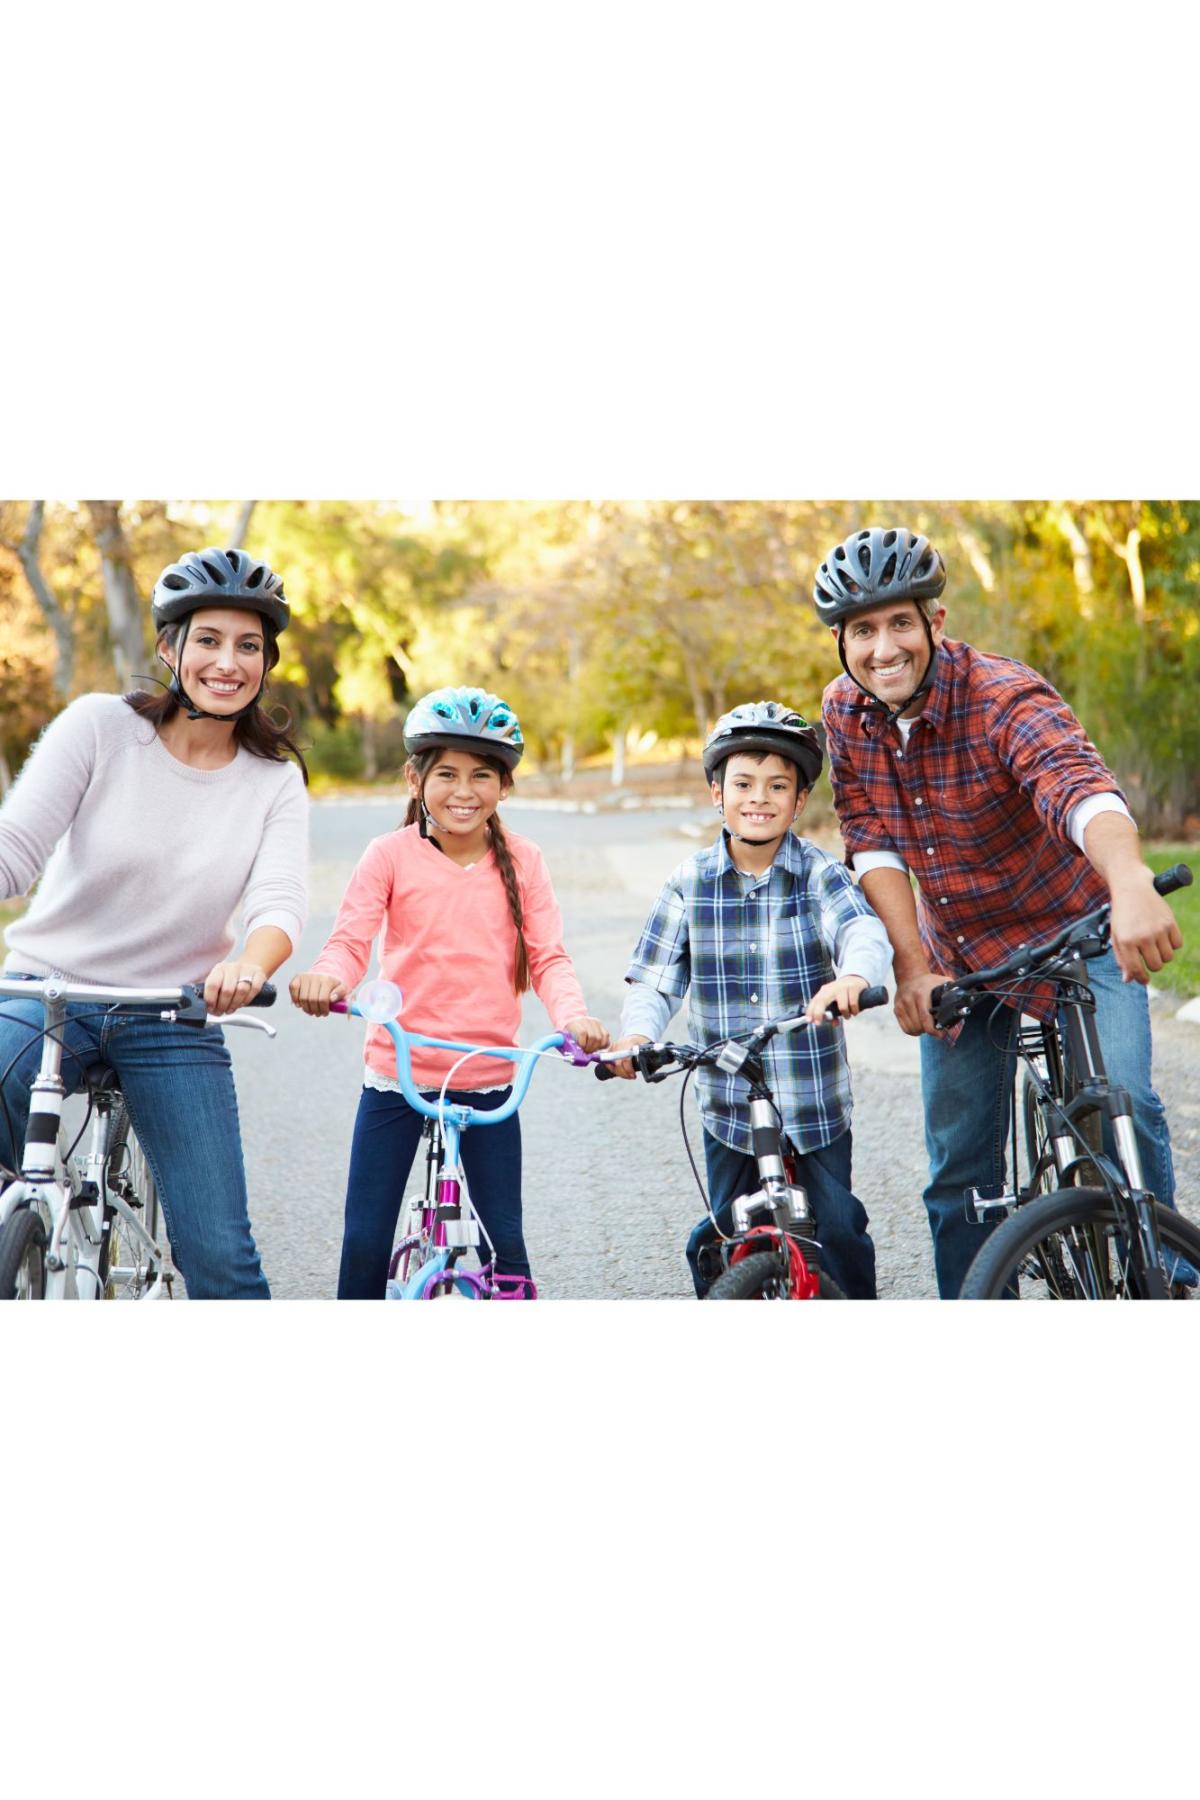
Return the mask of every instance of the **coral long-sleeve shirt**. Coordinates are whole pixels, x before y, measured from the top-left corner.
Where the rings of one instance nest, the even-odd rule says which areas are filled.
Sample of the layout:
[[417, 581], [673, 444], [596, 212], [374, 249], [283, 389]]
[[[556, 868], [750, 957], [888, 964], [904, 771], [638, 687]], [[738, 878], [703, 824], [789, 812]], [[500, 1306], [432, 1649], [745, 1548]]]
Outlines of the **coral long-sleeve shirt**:
[[[332, 934], [312, 967], [315, 973], [334, 975], [350, 989], [366, 974], [374, 941], [380, 933], [380, 974], [403, 990], [401, 1023], [408, 1031], [480, 1045], [514, 1045], [522, 1008], [512, 982], [517, 936], [503, 879], [492, 849], [466, 869], [454, 863], [412, 825], [371, 840], [346, 889]], [[588, 1011], [579, 983], [562, 943], [561, 915], [541, 851], [531, 840], [505, 832], [522, 896], [525, 939], [533, 987], [557, 1030]], [[454, 1079], [455, 1088], [487, 1086], [512, 1079], [513, 1063], [480, 1056], [464, 1064]], [[418, 1085], [438, 1085], [461, 1053], [413, 1047], [411, 1064]], [[386, 1028], [374, 1025], [367, 1032], [365, 1058], [371, 1070], [396, 1078], [395, 1048]]]

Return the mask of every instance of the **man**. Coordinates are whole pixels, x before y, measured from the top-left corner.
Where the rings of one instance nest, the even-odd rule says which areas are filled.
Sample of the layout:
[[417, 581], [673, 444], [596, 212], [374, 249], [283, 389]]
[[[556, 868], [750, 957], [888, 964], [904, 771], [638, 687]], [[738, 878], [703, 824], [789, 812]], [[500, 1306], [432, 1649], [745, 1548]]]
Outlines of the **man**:
[[[925, 1192], [940, 1296], [956, 1297], [985, 1230], [966, 1214], [967, 1192], [1001, 1193], [1018, 1012], [979, 1010], [952, 1033], [936, 1033], [928, 1003], [933, 988], [950, 977], [994, 965], [1111, 899], [1112, 948], [1087, 966], [1109, 1078], [1130, 1091], [1148, 1185], [1163, 1204], [1173, 1205], [1174, 1179], [1165, 1111], [1151, 1083], [1149, 1012], [1145, 985], [1183, 943], [1171, 909], [1154, 890], [1137, 831], [1111, 772], [1058, 692], [1027, 666], [945, 637], [945, 565], [928, 539], [900, 528], [855, 531], [820, 567], [813, 592], [816, 611], [835, 635], [845, 673], [825, 690], [823, 710], [833, 792], [848, 859], [893, 943], [897, 1018], [907, 1034], [920, 1036], [930, 1182]], [[1053, 1017], [1053, 992], [1042, 986], [1023, 1002], [1024, 1010], [1043, 1020]]]

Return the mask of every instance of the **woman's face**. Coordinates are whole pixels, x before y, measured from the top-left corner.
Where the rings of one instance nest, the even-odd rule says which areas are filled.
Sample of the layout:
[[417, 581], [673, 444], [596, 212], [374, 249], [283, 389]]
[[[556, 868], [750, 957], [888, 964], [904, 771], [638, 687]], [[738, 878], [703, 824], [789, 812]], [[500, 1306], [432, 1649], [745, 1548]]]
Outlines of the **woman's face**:
[[[425, 777], [423, 792], [424, 802], [438, 829], [448, 836], [463, 839], [482, 832], [510, 784], [496, 769], [469, 752], [439, 749]], [[422, 792], [414, 765], [410, 761], [406, 768], [410, 792], [416, 798]]]
[[[184, 691], [208, 713], [234, 715], [250, 704], [261, 688], [265, 670], [265, 639], [263, 622], [259, 614], [235, 609], [214, 608], [197, 611], [191, 620], [183, 647], [179, 676]], [[165, 659], [175, 668], [176, 653], [168, 647]]]

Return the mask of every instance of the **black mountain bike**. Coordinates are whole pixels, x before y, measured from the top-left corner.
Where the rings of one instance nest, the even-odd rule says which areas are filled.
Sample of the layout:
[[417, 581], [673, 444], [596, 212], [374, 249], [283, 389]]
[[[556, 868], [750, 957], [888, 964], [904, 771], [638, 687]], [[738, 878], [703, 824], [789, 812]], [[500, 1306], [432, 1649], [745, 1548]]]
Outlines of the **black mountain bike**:
[[[1012, 1051], [1025, 1065], [1020, 1100], [1026, 1168], [1017, 1190], [994, 1202], [976, 1200], [977, 1209], [1003, 1219], [984, 1241], [964, 1281], [961, 1298], [1139, 1299], [1200, 1297], [1200, 1228], [1157, 1201], [1146, 1187], [1128, 1092], [1108, 1080], [1095, 1019], [1095, 998], [1086, 982], [1086, 961], [1104, 954], [1110, 939], [1110, 907], [1106, 905], [1002, 965], [935, 988], [929, 1004], [936, 1024], [943, 1030], [981, 1006], [1019, 1009], [1032, 984], [1053, 983], [1058, 1008], [1053, 1023], [1017, 1028]], [[1192, 884], [1191, 870], [1182, 863], [1154, 878], [1155, 889], [1163, 895]]]
[[[778, 1033], [805, 1027], [810, 1021], [799, 1015], [768, 1022], [753, 1032], [705, 1046], [659, 1042], [620, 1053], [620, 1060], [630, 1059], [646, 1082], [659, 1082], [674, 1074], [686, 1074], [680, 1093], [680, 1121], [689, 1160], [714, 1229], [714, 1242], [700, 1251], [701, 1273], [714, 1276], [706, 1300], [845, 1298], [822, 1264], [817, 1224], [805, 1189], [797, 1180], [793, 1154], [766, 1078], [762, 1052]], [[755, 1191], [732, 1200], [732, 1233], [721, 1232], [691, 1151], [684, 1116], [685, 1085], [695, 1069], [706, 1064], [742, 1077], [749, 1085], [748, 1103], [754, 1152], [760, 1185]], [[865, 988], [858, 999], [859, 1011], [887, 1004], [886, 987]], [[613, 1052], [599, 1053], [595, 1076], [603, 1081], [612, 1077]], [[829, 1015], [839, 1016], [835, 1005]]]

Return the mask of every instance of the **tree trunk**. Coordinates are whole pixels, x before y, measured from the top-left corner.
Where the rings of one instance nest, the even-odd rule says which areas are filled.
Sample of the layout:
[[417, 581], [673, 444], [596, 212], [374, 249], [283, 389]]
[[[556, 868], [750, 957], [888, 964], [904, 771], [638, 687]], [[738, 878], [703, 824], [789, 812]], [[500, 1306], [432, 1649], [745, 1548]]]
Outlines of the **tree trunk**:
[[37, 603], [52, 629], [56, 640], [55, 692], [64, 699], [69, 697], [73, 681], [74, 657], [74, 641], [72, 621], [49, 587], [40, 568], [39, 555], [40, 539], [43, 526], [45, 501], [39, 500], [31, 503], [29, 518], [23, 538], [11, 547], [21, 562], [27, 581]]
[[626, 756], [626, 728], [622, 724], [614, 734], [611, 785], [615, 788], [619, 788], [624, 784]]
[[1058, 505], [1051, 510], [1051, 517], [1071, 548], [1075, 583], [1081, 617], [1088, 623], [1093, 617], [1094, 580], [1091, 549], [1086, 537], [1066, 505]]
[[372, 782], [376, 780], [378, 775], [378, 757], [376, 720], [367, 712], [361, 716], [361, 728], [364, 774], [365, 779]]
[[256, 504], [254, 500], [244, 502], [236, 523], [234, 533], [230, 539], [227, 547], [231, 549], [243, 547], [247, 536]]
[[146, 661], [143, 631], [143, 610], [132, 568], [131, 554], [120, 518], [120, 503], [111, 501], [87, 501], [97, 545], [101, 555], [105, 599], [109, 622], [111, 647], [119, 686], [127, 689]]

